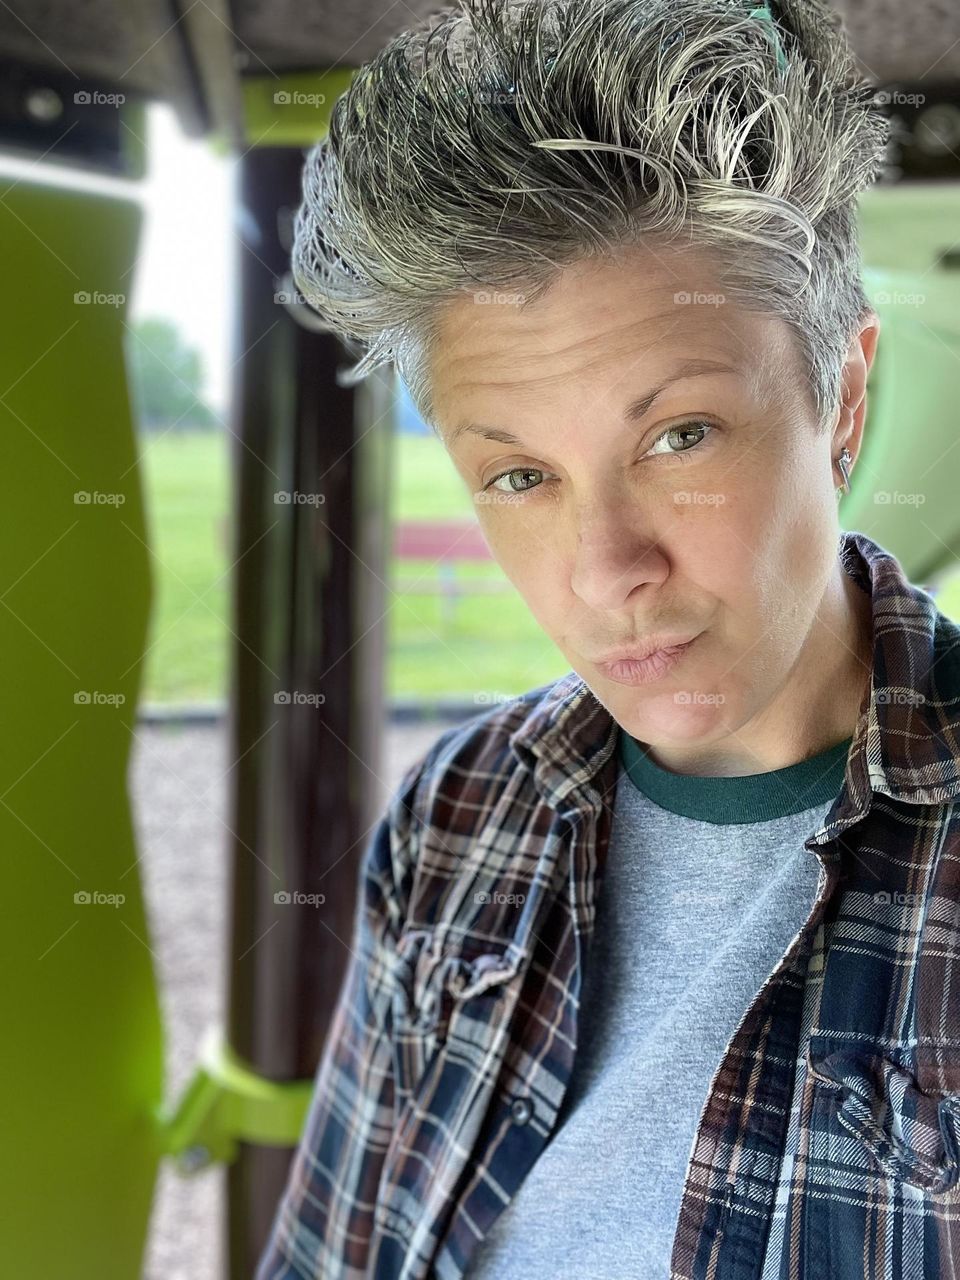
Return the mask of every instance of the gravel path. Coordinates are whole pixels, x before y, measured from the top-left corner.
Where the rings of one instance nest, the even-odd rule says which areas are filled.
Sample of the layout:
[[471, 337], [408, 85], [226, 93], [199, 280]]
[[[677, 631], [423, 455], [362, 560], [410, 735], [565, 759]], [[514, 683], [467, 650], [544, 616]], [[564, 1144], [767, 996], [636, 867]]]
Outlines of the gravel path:
[[[224, 1004], [224, 958], [227, 900], [225, 805], [226, 737], [223, 725], [168, 726], [140, 723], [133, 740], [130, 785], [157, 974], [167, 1036], [167, 1099], [177, 1098], [192, 1073], [198, 1048], [206, 1028], [222, 1019]], [[185, 1179], [168, 1162], [160, 1167], [142, 1280], [223, 1280], [224, 1256], [221, 1235], [225, 1178], [219, 1166]], [[448, 724], [438, 721], [386, 726], [384, 781], [391, 795], [406, 768], [435, 741]]]

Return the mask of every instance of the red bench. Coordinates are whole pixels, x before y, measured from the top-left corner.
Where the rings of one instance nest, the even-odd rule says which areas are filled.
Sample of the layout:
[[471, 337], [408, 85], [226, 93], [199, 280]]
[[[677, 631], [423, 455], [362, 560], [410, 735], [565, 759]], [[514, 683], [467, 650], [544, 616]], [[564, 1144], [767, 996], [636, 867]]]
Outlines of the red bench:
[[395, 584], [395, 589], [405, 594], [441, 594], [442, 619], [446, 622], [452, 618], [457, 598], [466, 594], [499, 594], [510, 590], [513, 585], [506, 579], [489, 580], [457, 579], [456, 567], [457, 561], [492, 562], [493, 557], [476, 520], [460, 519], [431, 521], [406, 521], [397, 523], [394, 528], [393, 553], [398, 560], [429, 560], [436, 569], [437, 578], [425, 572], [416, 577], [400, 577]]

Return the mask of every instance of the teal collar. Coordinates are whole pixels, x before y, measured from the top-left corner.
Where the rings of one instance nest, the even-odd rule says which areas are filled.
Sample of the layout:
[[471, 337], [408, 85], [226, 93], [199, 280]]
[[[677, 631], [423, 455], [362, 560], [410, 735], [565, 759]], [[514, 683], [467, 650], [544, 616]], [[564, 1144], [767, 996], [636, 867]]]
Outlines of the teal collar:
[[848, 753], [853, 740], [852, 736], [812, 757], [781, 769], [742, 776], [701, 776], [674, 773], [654, 763], [645, 746], [620, 728], [618, 747], [619, 758], [629, 779], [637, 789], [662, 808], [679, 815], [718, 824], [737, 824], [767, 821], [826, 804], [835, 799], [842, 785]]

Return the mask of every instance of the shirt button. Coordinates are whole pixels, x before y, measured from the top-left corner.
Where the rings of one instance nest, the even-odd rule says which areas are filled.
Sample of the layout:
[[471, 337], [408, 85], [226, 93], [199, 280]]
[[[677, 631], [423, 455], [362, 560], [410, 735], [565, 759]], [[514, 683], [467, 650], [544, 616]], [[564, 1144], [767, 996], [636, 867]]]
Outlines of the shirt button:
[[511, 1110], [514, 1121], [518, 1124], [526, 1124], [532, 1116], [533, 1110], [532, 1106], [528, 1098], [524, 1097], [517, 1097], [512, 1101]]

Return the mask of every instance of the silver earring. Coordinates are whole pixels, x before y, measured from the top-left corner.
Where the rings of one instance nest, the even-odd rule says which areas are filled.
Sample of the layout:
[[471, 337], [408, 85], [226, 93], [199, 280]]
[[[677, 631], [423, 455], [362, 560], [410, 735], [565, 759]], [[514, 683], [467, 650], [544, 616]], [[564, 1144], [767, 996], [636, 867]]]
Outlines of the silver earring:
[[843, 487], [836, 490], [839, 498], [844, 492], [849, 493], [851, 488], [850, 483], [850, 464], [852, 460], [852, 456], [845, 445], [837, 460], [837, 464], [840, 470], [843, 480]]

